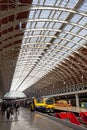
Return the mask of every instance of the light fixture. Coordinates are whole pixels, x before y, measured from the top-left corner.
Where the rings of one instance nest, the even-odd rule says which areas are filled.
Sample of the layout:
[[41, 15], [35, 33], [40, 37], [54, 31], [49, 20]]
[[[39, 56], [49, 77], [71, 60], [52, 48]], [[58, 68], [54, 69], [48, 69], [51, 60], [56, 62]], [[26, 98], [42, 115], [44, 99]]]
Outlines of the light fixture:
[[84, 79], [83, 74], [81, 78], [83, 79], [83, 77]]
[[22, 22], [20, 20], [19, 25], [19, 29], [22, 30]]

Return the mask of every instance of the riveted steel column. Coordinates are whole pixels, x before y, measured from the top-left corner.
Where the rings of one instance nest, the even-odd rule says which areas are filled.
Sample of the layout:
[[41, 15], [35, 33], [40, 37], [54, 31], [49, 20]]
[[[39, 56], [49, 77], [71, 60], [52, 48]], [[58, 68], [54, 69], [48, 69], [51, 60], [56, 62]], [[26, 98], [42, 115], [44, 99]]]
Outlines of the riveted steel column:
[[76, 102], [76, 107], [79, 107], [79, 95], [77, 94], [75, 94]]

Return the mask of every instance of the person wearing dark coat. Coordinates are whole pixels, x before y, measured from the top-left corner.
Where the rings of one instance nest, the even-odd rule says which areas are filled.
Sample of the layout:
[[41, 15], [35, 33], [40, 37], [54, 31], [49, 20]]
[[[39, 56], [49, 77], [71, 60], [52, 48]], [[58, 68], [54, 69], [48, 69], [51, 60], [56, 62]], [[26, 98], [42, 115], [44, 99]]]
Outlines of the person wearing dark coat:
[[3, 101], [1, 105], [1, 107], [2, 117], [4, 115], [7, 108], [7, 105], [5, 101]]

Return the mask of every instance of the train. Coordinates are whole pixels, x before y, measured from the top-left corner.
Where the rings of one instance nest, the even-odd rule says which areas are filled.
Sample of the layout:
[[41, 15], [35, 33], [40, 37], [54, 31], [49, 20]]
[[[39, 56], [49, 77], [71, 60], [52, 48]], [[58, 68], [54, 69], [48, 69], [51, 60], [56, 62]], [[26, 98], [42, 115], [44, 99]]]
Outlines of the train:
[[67, 100], [59, 100], [57, 101], [56, 101], [55, 105], [59, 107], [70, 107], [71, 105], [70, 101], [69, 104]]
[[55, 110], [55, 99], [53, 98], [35, 98], [34, 101], [33, 100], [35, 110], [37, 110], [47, 112], [54, 112]]

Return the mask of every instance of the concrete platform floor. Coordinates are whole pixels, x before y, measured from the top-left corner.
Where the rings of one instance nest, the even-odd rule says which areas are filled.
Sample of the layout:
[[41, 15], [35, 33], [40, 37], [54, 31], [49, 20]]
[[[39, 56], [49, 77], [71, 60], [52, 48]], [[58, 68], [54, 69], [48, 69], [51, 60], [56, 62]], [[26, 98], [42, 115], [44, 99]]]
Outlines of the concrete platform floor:
[[31, 113], [28, 109], [22, 108], [21, 107], [18, 113], [17, 111], [17, 115], [15, 112], [14, 117], [14, 119], [11, 119], [7, 120], [5, 115], [3, 118], [0, 114], [0, 130], [73, 130], [73, 129], [63, 125], [47, 118], [48, 117], [45, 117], [39, 114], [34, 112], [35, 113]]

